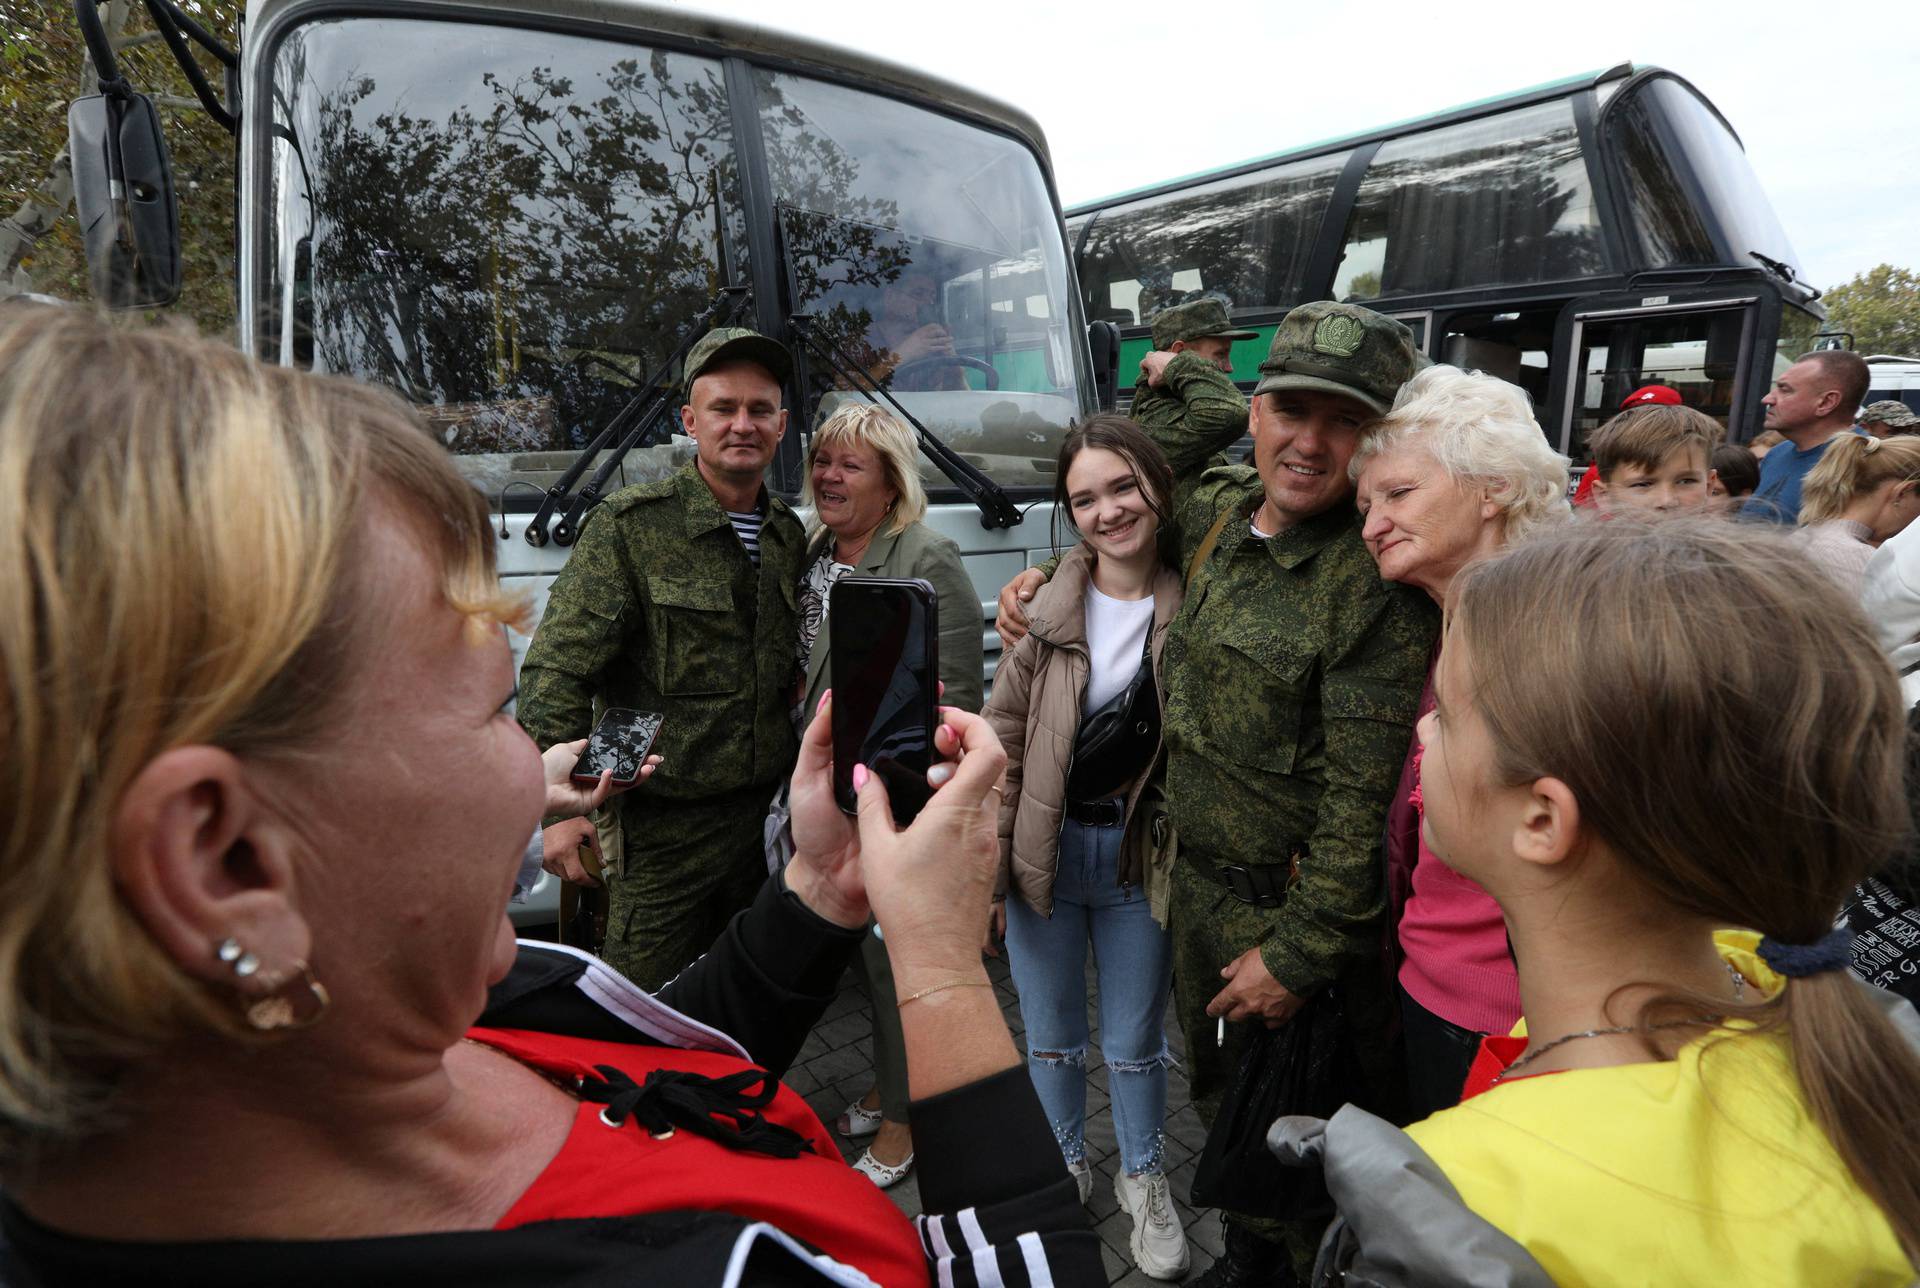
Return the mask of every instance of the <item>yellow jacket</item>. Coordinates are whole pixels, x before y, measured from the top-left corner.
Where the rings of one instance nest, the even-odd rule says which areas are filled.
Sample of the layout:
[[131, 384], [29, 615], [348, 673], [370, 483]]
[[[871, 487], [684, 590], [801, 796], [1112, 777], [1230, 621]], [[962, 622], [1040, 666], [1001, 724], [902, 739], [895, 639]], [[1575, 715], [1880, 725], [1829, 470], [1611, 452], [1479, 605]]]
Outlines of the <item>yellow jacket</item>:
[[[1920, 1282], [1879, 1208], [1862, 1192], [1805, 1105], [1784, 1037], [1733, 1034], [1695, 1041], [1670, 1061], [1561, 1072], [1504, 1083], [1401, 1132], [1349, 1105], [1329, 1120], [1280, 1119], [1268, 1142], [1287, 1161], [1321, 1160], [1341, 1216], [1322, 1249], [1317, 1284], [1343, 1272], [1374, 1284], [1626, 1285], [1685, 1284], [1905, 1286]], [[1753, 985], [1771, 992], [1783, 982], [1757, 957], [1757, 935], [1730, 932], [1717, 936], [1722, 954]], [[1919, 1049], [1920, 1019], [1909, 1004], [1891, 994], [1868, 989]]]

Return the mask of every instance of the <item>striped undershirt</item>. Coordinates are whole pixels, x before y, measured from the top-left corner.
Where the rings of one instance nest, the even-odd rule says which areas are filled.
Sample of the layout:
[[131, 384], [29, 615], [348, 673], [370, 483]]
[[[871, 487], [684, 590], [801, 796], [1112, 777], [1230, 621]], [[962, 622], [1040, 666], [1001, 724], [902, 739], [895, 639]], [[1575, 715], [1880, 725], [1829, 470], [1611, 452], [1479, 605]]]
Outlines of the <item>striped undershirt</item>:
[[725, 513], [756, 569], [760, 562], [760, 532], [765, 519], [764, 513], [760, 511], [737, 512], [729, 510]]

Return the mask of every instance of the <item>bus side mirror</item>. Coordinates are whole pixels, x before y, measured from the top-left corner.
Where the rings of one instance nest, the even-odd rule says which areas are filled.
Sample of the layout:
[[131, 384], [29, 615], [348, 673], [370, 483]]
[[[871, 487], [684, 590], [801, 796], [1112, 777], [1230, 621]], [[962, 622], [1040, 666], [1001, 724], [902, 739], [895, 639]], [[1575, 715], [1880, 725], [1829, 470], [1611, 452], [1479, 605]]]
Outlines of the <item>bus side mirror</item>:
[[133, 93], [122, 100], [99, 94], [74, 101], [69, 108], [69, 152], [73, 175], [75, 207], [81, 226], [94, 297], [112, 309], [169, 305], [180, 296], [182, 259], [177, 206], [168, 152], [157, 113], [148, 97]]
[[1097, 406], [1104, 411], [1113, 411], [1117, 404], [1117, 384], [1121, 339], [1118, 325], [1110, 321], [1095, 321], [1088, 324], [1088, 334]]

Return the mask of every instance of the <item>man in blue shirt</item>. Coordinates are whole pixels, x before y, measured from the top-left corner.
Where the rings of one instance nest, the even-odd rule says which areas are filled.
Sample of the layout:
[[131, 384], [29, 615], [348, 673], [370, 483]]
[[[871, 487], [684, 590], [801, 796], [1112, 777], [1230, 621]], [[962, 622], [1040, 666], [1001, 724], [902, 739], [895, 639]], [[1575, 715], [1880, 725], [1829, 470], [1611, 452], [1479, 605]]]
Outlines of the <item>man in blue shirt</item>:
[[1779, 431], [1787, 441], [1770, 450], [1762, 460], [1759, 486], [1743, 505], [1741, 517], [1793, 525], [1798, 520], [1803, 479], [1821, 459], [1830, 441], [1852, 429], [1854, 417], [1869, 387], [1869, 369], [1856, 353], [1839, 350], [1819, 350], [1804, 355], [1775, 379], [1772, 391], [1762, 400], [1765, 408], [1764, 428]]

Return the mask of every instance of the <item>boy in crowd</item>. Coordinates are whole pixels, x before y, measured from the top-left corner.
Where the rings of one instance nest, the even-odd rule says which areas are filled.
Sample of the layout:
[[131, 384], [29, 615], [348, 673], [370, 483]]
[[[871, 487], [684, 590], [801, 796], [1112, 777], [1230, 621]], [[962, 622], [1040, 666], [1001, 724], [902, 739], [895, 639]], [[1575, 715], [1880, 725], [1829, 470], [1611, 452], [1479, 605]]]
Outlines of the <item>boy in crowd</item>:
[[1687, 406], [1654, 404], [1621, 412], [1596, 431], [1588, 443], [1593, 456], [1593, 497], [1602, 514], [1637, 509], [1660, 511], [1706, 508], [1713, 479], [1712, 455], [1725, 433], [1717, 421]]

